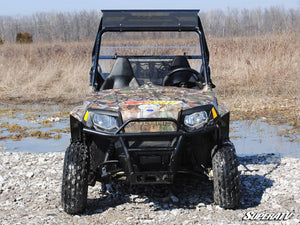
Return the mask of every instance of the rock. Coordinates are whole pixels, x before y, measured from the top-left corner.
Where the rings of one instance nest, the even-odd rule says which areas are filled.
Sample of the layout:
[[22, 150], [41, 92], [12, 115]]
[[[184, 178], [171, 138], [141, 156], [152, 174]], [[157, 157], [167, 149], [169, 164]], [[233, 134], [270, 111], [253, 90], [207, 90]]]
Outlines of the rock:
[[[266, 117], [262, 117], [260, 118], [263, 122], [267, 120], [267, 118]], [[262, 107], [263, 110], [265, 107]]]
[[145, 219], [147, 220], [143, 220], [143, 223], [148, 224], [153, 224], [154, 221], [149, 219]]
[[171, 210], [171, 214], [175, 216], [178, 216], [180, 212], [177, 210]]
[[206, 208], [210, 211], [214, 210], [212, 209], [214, 208], [210, 205], [207, 205]]
[[203, 203], [199, 203], [197, 206], [198, 208], [207, 206]]
[[23, 197], [20, 195], [16, 197], [16, 201], [20, 201], [23, 200]]
[[214, 207], [218, 210], [223, 210], [223, 208], [222, 208], [218, 205], [217, 205]]
[[192, 224], [192, 221], [190, 220], [186, 220], [182, 222], [182, 225], [185, 225]]
[[59, 122], [61, 119], [58, 117], [49, 117], [51, 118], [47, 118], [46, 121], [53, 122]]
[[4, 181], [4, 177], [0, 175], [0, 188], [2, 186]]
[[124, 206], [122, 205], [120, 205], [116, 207], [116, 210], [120, 211], [124, 210]]
[[27, 172], [26, 175], [26, 177], [31, 178], [35, 175], [34, 174], [33, 172]]

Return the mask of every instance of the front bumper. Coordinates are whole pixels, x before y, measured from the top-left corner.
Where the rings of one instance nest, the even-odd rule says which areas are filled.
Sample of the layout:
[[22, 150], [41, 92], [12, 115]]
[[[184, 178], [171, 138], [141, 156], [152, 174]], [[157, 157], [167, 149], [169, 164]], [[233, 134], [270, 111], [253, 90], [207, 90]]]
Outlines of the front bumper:
[[[207, 125], [197, 130], [189, 131], [180, 128], [180, 126], [176, 120], [168, 119], [178, 124], [178, 130], [173, 132], [154, 132], [132, 133], [125, 133], [125, 128], [128, 123], [146, 120], [149, 121], [149, 119], [134, 119], [126, 122], [116, 131], [113, 133], [108, 133], [103, 131], [99, 131], [89, 128], [83, 128], [83, 132], [88, 136], [109, 140], [114, 146], [119, 157], [119, 163], [124, 170], [128, 181], [132, 184], [160, 184], [164, 183], [166, 184], [173, 183], [174, 175], [177, 173], [186, 173], [187, 171], [182, 169], [180, 165], [181, 152], [185, 150], [185, 144], [187, 139], [197, 139], [198, 137], [208, 133], [214, 136], [214, 143], [211, 143], [211, 146], [215, 146], [217, 142], [219, 126], [217, 124], [211, 125]], [[156, 118], [151, 121], [165, 121], [166, 119]], [[206, 151], [210, 155], [211, 149], [201, 149], [201, 151]], [[105, 160], [102, 164], [106, 164]], [[194, 171], [188, 171], [193, 173]]]

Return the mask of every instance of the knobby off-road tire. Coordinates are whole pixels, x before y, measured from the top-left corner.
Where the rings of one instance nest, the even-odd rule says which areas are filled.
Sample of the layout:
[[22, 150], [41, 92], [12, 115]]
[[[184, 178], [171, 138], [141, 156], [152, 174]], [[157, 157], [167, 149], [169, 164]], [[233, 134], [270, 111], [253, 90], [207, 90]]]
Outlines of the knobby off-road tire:
[[234, 146], [230, 141], [219, 148], [214, 154], [212, 160], [213, 173], [214, 183], [214, 200], [216, 204], [223, 208], [228, 209], [232, 209], [237, 207], [239, 203], [240, 192], [239, 188], [239, 184], [238, 163], [237, 158]]
[[86, 145], [80, 142], [72, 143], [67, 149], [65, 153], [63, 172], [62, 187], [62, 205], [64, 210], [69, 214], [80, 214], [85, 210], [87, 202], [88, 182], [89, 159], [88, 152]]

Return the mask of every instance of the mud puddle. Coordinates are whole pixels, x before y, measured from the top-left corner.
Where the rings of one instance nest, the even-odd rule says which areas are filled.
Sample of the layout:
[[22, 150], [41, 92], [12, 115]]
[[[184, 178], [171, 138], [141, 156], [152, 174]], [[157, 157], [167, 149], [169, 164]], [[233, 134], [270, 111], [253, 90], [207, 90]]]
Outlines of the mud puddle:
[[72, 107], [66, 107], [54, 105], [48, 106], [32, 105], [30, 106], [6, 107], [2, 106], [0, 109], [0, 150], [14, 152], [33, 152], [37, 153], [44, 152], [55, 152], [64, 151], [68, 144], [70, 139], [69, 130], [69, 112]]
[[259, 120], [255, 121], [233, 121], [230, 126], [230, 137], [236, 148], [237, 154], [241, 156], [248, 155], [268, 153], [273, 153], [278, 154], [282, 156], [286, 156], [300, 158], [300, 147], [299, 134], [293, 132], [292, 126], [284, 125], [273, 125]]
[[[73, 106], [66, 107], [55, 105], [49, 106], [31, 105], [29, 106], [22, 106], [16, 107], [2, 106], [0, 109], [0, 150], [12, 152], [33, 152], [37, 153], [44, 152], [57, 152], [64, 151], [68, 145], [70, 140], [69, 121], [69, 112]], [[230, 128], [230, 137], [236, 147], [237, 154], [241, 156], [255, 154], [272, 153], [279, 154], [283, 156], [287, 156], [300, 158], [300, 147], [299, 134], [291, 132], [292, 127], [285, 125], [272, 125], [260, 120], [255, 121], [232, 121]]]

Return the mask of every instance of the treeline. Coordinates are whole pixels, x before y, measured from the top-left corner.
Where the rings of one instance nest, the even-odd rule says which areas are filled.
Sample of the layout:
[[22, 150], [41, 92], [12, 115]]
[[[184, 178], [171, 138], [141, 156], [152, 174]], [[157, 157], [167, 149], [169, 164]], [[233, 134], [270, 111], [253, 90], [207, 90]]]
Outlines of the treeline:
[[[5, 16], [0, 16], [0, 38], [5, 42], [15, 42], [17, 34], [21, 32], [27, 32], [31, 34], [34, 42], [46, 42], [61, 41], [66, 42], [77, 41], [94, 40], [97, 31], [100, 18], [100, 12], [95, 11], [86, 11], [67, 13], [54, 12], [50, 13], [39, 13], [29, 16], [21, 16], [17, 17]], [[201, 12], [200, 14], [203, 25], [207, 35], [216, 37], [237, 36], [247, 36], [269, 34], [274, 34], [292, 32], [300, 33], [300, 16], [299, 9], [287, 9], [280, 7], [272, 7], [265, 9], [246, 9], [240, 10], [236, 9], [218, 10], [214, 10], [207, 12]]]
[[203, 25], [205, 30], [209, 35], [218, 37], [233, 36], [246, 36], [259, 35], [270, 34], [293, 33], [300, 33], [300, 16], [299, 9], [285, 9], [281, 7], [271, 7], [267, 9], [261, 9], [259, 8], [250, 10], [248, 9], [239, 10], [235, 9], [227, 9], [227, 11], [217, 10], [213, 10], [209, 12], [200, 14]]
[[15, 42], [17, 34], [21, 32], [27, 32], [31, 34], [34, 42], [52, 42], [61, 41], [66, 42], [77, 41], [94, 40], [96, 35], [97, 30], [99, 25], [100, 17], [100, 12], [94, 11], [82, 11], [80, 12], [64, 13], [60, 12], [42, 13], [37, 13], [30, 16], [21, 16], [17, 17], [5, 16], [0, 17], [0, 36], [4, 42]]

